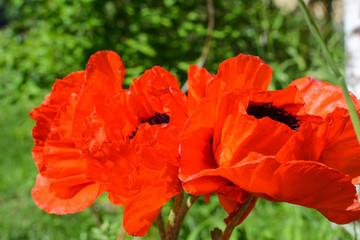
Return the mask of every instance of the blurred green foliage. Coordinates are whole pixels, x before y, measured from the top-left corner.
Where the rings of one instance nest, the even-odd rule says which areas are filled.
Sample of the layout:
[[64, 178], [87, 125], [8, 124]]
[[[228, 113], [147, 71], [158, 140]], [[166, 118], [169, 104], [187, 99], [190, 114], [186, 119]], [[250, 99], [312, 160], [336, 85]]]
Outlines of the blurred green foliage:
[[[147, 0], [141, 1], [119, 0], [108, 1], [96, 0], [0, 0], [0, 207], [0, 239], [116, 239], [121, 223], [121, 208], [112, 208], [105, 196], [96, 202], [95, 208], [103, 222], [99, 228], [90, 209], [72, 215], [60, 216], [50, 215], [37, 208], [31, 198], [30, 191], [35, 181], [37, 170], [31, 156], [32, 139], [30, 130], [34, 123], [28, 116], [30, 109], [40, 104], [56, 78], [61, 78], [74, 71], [83, 70], [90, 55], [97, 51], [106, 49], [116, 51], [123, 58], [127, 73], [125, 85], [129, 85], [133, 79], [152, 66], [159, 65], [174, 73], [182, 83], [186, 81], [186, 72], [189, 65], [195, 64], [200, 56], [207, 33], [207, 10], [206, 1], [192, 0]], [[257, 55], [274, 68], [274, 75], [270, 89], [284, 88], [291, 80], [311, 74], [320, 80], [333, 81], [333, 77], [321, 55], [320, 49], [312, 37], [300, 12], [296, 10], [285, 12], [277, 7], [271, 0], [214, 0], [215, 14], [215, 26], [211, 48], [205, 67], [212, 73], [216, 73], [219, 63], [240, 53]], [[316, 211], [284, 203], [276, 204], [270, 202], [260, 201], [246, 221], [236, 231], [232, 239], [352, 239], [343, 228], [332, 228], [329, 222]], [[207, 205], [202, 200], [197, 202], [187, 217], [181, 235], [181, 239], [209, 239], [209, 231], [216, 226], [223, 228], [226, 215], [214, 197]], [[319, 18], [318, 22], [332, 52], [342, 70], [344, 61], [342, 28], [337, 29], [325, 18]], [[154, 226], [144, 239], [158, 239], [157, 230]], [[164, 207], [164, 218], [169, 211], [171, 203]]]
[[[0, 89], [6, 92], [19, 88], [31, 81], [37, 86], [49, 88], [56, 78], [61, 78], [73, 71], [83, 70], [90, 55], [99, 50], [110, 49], [119, 53], [127, 68], [127, 85], [131, 84], [131, 79], [137, 77], [146, 69], [156, 65], [161, 65], [179, 77], [180, 82], [186, 81], [186, 72], [190, 64], [195, 64], [201, 53], [207, 30], [207, 7], [205, 1], [193, 0], [155, 0], [137, 1], [121, 0], [109, 1], [81, 0], [77, 1], [59, 0], [2, 0], [1, 7], [4, 12], [6, 24], [0, 31], [0, 70]], [[311, 36], [301, 14], [297, 11], [285, 14], [269, 0], [245, 1], [229, 0], [225, 1], [215, 0], [215, 27], [209, 56], [205, 65], [212, 73], [216, 72], [219, 63], [240, 53], [257, 55], [274, 68], [274, 79], [273, 88], [284, 88], [291, 80], [301, 77], [310, 72], [325, 80], [332, 80], [331, 75], [327, 74], [328, 70], [321, 58], [319, 48]], [[333, 31], [331, 26], [322, 24], [322, 28], [331, 49], [338, 49], [334, 52], [336, 59], [343, 60], [342, 31]]]

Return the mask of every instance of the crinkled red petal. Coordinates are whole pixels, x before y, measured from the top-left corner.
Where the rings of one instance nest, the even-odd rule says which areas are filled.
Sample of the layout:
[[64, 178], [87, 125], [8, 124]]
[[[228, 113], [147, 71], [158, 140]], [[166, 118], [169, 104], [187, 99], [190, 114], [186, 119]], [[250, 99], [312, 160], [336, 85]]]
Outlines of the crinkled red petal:
[[[177, 109], [181, 111], [185, 109], [186, 110], [183, 114], [187, 114], [187, 100], [185, 95], [179, 90], [179, 85], [177, 80], [171, 73], [160, 67], [153, 67], [152, 69], [148, 70], [139, 78], [133, 80], [133, 85], [130, 86], [131, 96], [130, 94], [129, 106], [133, 112], [140, 120], [148, 118], [158, 113], [168, 113], [167, 108], [172, 107], [172, 112]], [[167, 106], [171, 100], [171, 106]], [[174, 102], [175, 98], [179, 102]]]
[[[98, 102], [94, 109], [84, 122], [85, 130], [81, 133], [83, 144], [83, 152], [86, 156], [87, 164], [87, 173], [90, 178], [102, 183], [105, 190], [109, 192], [109, 199], [112, 203], [125, 206], [124, 215], [124, 225], [127, 232], [133, 235], [142, 236], [147, 232], [150, 226], [154, 221], [163, 205], [182, 190], [181, 183], [178, 178], [179, 160], [179, 146], [181, 130], [187, 118], [188, 113], [186, 96], [180, 90], [176, 77], [159, 66], [146, 71], [140, 78], [134, 80], [134, 84], [127, 90], [122, 90], [118, 93], [108, 95]], [[158, 124], [150, 124], [149, 120], [157, 114], [167, 114], [170, 121]]]
[[357, 140], [356, 134], [354, 129], [350, 118], [348, 116], [346, 124], [342, 132], [336, 139], [331, 142], [328, 146], [322, 153], [320, 157], [319, 161], [332, 168], [334, 168], [349, 175], [354, 178], [360, 176], [360, 146]]
[[85, 177], [76, 179], [76, 181], [68, 181], [66, 184], [62, 183], [59, 184], [57, 180], [47, 178], [38, 174], [36, 179], [36, 183], [34, 187], [31, 192], [34, 200], [38, 207], [44, 210], [49, 213], [60, 214], [74, 213], [85, 209], [91, 205], [98, 197], [101, 193], [100, 184], [90, 181]]
[[[218, 107], [219, 109], [216, 123], [214, 127], [213, 148], [215, 158], [219, 166], [230, 166], [240, 161], [247, 156], [248, 153], [252, 151], [261, 153], [267, 155], [275, 155], [296, 131], [293, 130], [284, 123], [273, 120], [268, 117], [264, 117], [259, 119], [247, 114], [246, 110], [250, 101], [263, 102], [265, 98], [270, 101], [274, 100], [274, 106], [287, 110], [289, 114], [295, 115], [297, 111], [301, 108], [300, 100], [294, 96], [294, 91], [285, 89], [281, 91], [267, 92], [257, 92], [237, 91], [223, 95], [220, 103]], [[282, 100], [275, 100], [279, 96], [285, 96], [290, 95]]]
[[[304, 78], [298, 79], [292, 82], [289, 86], [296, 86], [299, 90], [306, 104], [306, 110], [308, 114], [316, 115], [321, 116], [324, 118], [330, 113], [331, 113], [337, 108], [342, 108], [347, 109], [347, 105], [344, 97], [342, 91], [341, 87], [333, 85], [329, 83], [323, 82], [311, 77], [306, 77]], [[354, 95], [350, 93], [352, 99], [357, 111], [360, 111], [360, 101], [356, 99]]]
[[215, 107], [210, 104], [206, 104], [202, 107], [192, 113], [187, 121], [181, 136], [181, 160], [180, 175], [179, 175], [182, 180], [189, 176], [197, 173], [204, 169], [212, 169], [218, 166], [214, 157], [212, 147], [213, 127], [215, 123]]
[[67, 76], [62, 80], [57, 80], [54, 85], [52, 92], [48, 95], [43, 103], [37, 108], [31, 111], [30, 115], [36, 121], [36, 125], [33, 130], [33, 136], [35, 141], [35, 145], [33, 149], [33, 156], [40, 173], [37, 178], [36, 184], [32, 191], [33, 198], [38, 206], [48, 212], [58, 214], [73, 213], [84, 209], [91, 205], [100, 194], [100, 185], [90, 180], [85, 176], [86, 170], [86, 165], [84, 159], [79, 150], [75, 146], [74, 142], [71, 136], [73, 116], [79, 93], [80, 93], [84, 79], [84, 72], [77, 72]]
[[87, 174], [89, 178], [104, 184], [104, 190], [111, 193], [111, 201], [115, 204], [120, 205], [124, 205], [124, 200], [127, 196], [128, 192], [128, 182], [129, 176], [138, 162], [133, 150], [129, 145], [128, 138], [132, 135], [132, 131], [136, 129], [137, 120], [130, 110], [127, 103], [129, 94], [128, 90], [122, 90], [117, 94], [108, 96], [103, 103], [99, 105], [93, 113], [88, 117], [84, 123], [84, 129], [82, 133], [83, 148], [82, 151], [86, 159], [87, 167]]
[[100, 51], [91, 56], [86, 67], [84, 84], [76, 108], [74, 119], [72, 136], [74, 137], [77, 147], [82, 148], [82, 142], [80, 138], [83, 130], [82, 126], [88, 116], [93, 112], [95, 107], [103, 103], [106, 97], [122, 90], [122, 85], [125, 73], [124, 65], [117, 53], [110, 51]]
[[143, 236], [147, 233], [151, 225], [155, 220], [160, 212], [163, 205], [176, 195], [182, 191], [181, 184], [177, 176], [178, 172], [178, 167], [166, 165], [160, 170], [155, 169], [151, 169], [143, 165], [139, 165], [135, 172], [132, 175], [130, 181], [130, 187], [129, 198], [126, 203], [124, 212], [123, 223], [125, 229], [130, 235]]
[[201, 99], [205, 98], [206, 96], [206, 90], [209, 83], [215, 76], [214, 76], [207, 72], [208, 71], [204, 68], [200, 68], [195, 65], [193, 65], [189, 67], [188, 76], [188, 85], [189, 83], [188, 94], [189, 108], [193, 110], [196, 106], [196, 105], [200, 103]]
[[340, 224], [345, 224], [360, 219], [360, 208], [357, 194], [350, 177], [338, 171], [317, 162], [307, 161], [293, 161], [281, 164], [272, 158], [268, 157], [261, 158], [256, 154], [247, 156], [252, 159], [245, 164], [241, 164], [228, 168], [222, 168], [217, 171], [217, 175], [221, 175], [229, 180], [234, 184], [256, 196], [273, 201], [287, 202], [319, 210], [323, 215], [331, 221]]
[[263, 90], [267, 90], [271, 80], [272, 74], [272, 69], [264, 62], [258, 57], [239, 54], [238, 56], [226, 60], [220, 64], [216, 78], [221, 80], [223, 83], [223, 91], [230, 92], [236, 89], [244, 89], [257, 88]]
[[[300, 145], [299, 141], [291, 146], [297, 146], [298, 149], [305, 149], [312, 145], [317, 149], [318, 160], [328, 166], [350, 175], [352, 177], [360, 176], [360, 144], [359, 144], [349, 116], [348, 109], [342, 90], [339, 86], [334, 86], [328, 83], [319, 81], [310, 77], [306, 77], [294, 81], [291, 85], [296, 86], [299, 90], [306, 103], [306, 111], [310, 114], [318, 115], [324, 118], [324, 123], [322, 127], [317, 127], [315, 131], [309, 132], [306, 134], [312, 134], [312, 137], [308, 136], [309, 139], [304, 142]], [[350, 93], [352, 99], [356, 109], [360, 113], [360, 102], [355, 96]], [[301, 153], [312, 153], [308, 150]], [[304, 135], [302, 139], [307, 139]], [[312, 144], [308, 143], [310, 139]], [[309, 159], [304, 157], [301, 159]], [[294, 149], [294, 152], [299, 152]]]
[[307, 161], [293, 161], [285, 163], [280, 163], [270, 157], [263, 157], [258, 154], [250, 154], [247, 161], [231, 167], [225, 167], [206, 172], [202, 175], [198, 175], [194, 178], [200, 178], [206, 176], [221, 176], [227, 179], [237, 186], [254, 195], [271, 201], [286, 202], [303, 206], [317, 209], [327, 218], [331, 221], [340, 224], [345, 224], [360, 219], [360, 208], [357, 194], [350, 177], [336, 170], [317, 162]]
[[[323, 121], [311, 121], [303, 122], [297, 133], [292, 136], [289, 140], [276, 155], [277, 160], [281, 162], [285, 162], [295, 160], [303, 160], [320, 161], [328, 165], [320, 159], [325, 149], [335, 140], [342, 134], [343, 130], [349, 119], [348, 117], [346, 118], [342, 115], [343, 110], [338, 108], [334, 113], [330, 115]], [[335, 168], [340, 171], [342, 169]]]
[[[59, 170], [59, 173], [52, 176], [62, 178], [64, 172], [67, 177], [67, 171], [71, 172], [70, 174], [82, 173], [84, 166], [70, 136], [71, 130], [72, 116], [78, 95], [80, 93], [82, 84], [84, 80], [84, 72], [76, 72], [69, 75], [62, 80], [57, 80], [54, 85], [51, 94], [47, 95], [44, 101], [39, 107], [35, 108], [30, 112], [30, 116], [36, 121], [36, 125], [33, 129], [32, 133], [35, 143], [32, 153], [35, 162], [40, 172], [44, 175], [55, 173]], [[59, 166], [51, 166], [55, 162]], [[62, 153], [59, 155], [56, 153]]]

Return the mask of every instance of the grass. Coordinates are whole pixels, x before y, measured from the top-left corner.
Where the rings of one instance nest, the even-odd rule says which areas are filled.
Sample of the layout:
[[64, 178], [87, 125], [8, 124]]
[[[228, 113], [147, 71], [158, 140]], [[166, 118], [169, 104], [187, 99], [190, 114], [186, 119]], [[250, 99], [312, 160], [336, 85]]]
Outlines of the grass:
[[[1, 99], [0, 134], [0, 157], [1, 163], [0, 174], [0, 220], [1, 240], [16, 239], [23, 240], [70, 239], [92, 239], [97, 240], [116, 239], [121, 225], [122, 217], [122, 208], [110, 205], [105, 195], [101, 196], [95, 203], [94, 208], [102, 220], [101, 227], [97, 226], [95, 217], [90, 209], [71, 215], [65, 215], [61, 216], [48, 214], [36, 206], [31, 197], [30, 191], [34, 184], [37, 171], [31, 155], [31, 149], [33, 145], [31, 134], [31, 129], [34, 123], [28, 116], [29, 110], [39, 104], [42, 99], [20, 100], [15, 104], [10, 105], [5, 99]], [[231, 239], [257, 239], [261, 240], [282, 239], [309, 240], [314, 239], [354, 239], [345, 229], [332, 224], [317, 211], [285, 203], [276, 203], [260, 200], [250, 215], [240, 226], [236, 228]], [[190, 240], [210, 238], [210, 232], [215, 226], [224, 229], [223, 219], [227, 217], [225, 212], [220, 206], [217, 199], [214, 195], [207, 205], [202, 199], [197, 201], [190, 211], [184, 222], [183, 228], [180, 234], [180, 239], [186, 239]], [[143, 239], [159, 239], [155, 224]], [[170, 212], [171, 202], [164, 207], [163, 212], [164, 218]], [[126, 235], [125, 239], [138, 239]], [[43, 91], [37, 96], [44, 96]]]

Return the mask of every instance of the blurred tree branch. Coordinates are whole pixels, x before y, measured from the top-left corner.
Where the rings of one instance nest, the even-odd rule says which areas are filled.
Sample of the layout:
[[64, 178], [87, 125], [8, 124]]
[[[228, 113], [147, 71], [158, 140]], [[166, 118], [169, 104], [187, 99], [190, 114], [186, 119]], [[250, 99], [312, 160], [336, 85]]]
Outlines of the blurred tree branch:
[[[210, 50], [211, 42], [214, 28], [215, 20], [214, 9], [213, 0], [207, 0], [208, 18], [207, 35], [202, 53], [196, 66], [203, 67], [204, 64], [206, 60]], [[188, 82], [186, 81], [182, 87], [181, 89], [185, 94], [188, 90]]]

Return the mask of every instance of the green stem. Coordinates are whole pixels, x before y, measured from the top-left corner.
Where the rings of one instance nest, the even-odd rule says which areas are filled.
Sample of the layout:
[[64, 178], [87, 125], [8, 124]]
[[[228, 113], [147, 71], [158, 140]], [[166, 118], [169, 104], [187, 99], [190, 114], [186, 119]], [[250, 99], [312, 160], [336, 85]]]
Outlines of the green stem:
[[156, 220], [156, 221], [158, 228], [161, 240], [165, 240], [166, 238], [166, 234], [165, 230], [164, 223], [162, 215], [162, 213], [160, 212]]
[[338, 83], [342, 89], [343, 93], [349, 109], [350, 115], [359, 143], [360, 143], [360, 120], [356, 110], [354, 106], [348, 91], [344, 77], [340, 72], [335, 63], [326, 45], [321, 36], [319, 31], [308, 10], [303, 0], [298, 0], [299, 6], [305, 17], [305, 19], [313, 35], [319, 44], [323, 53], [325, 58], [330, 66], [330, 67], [338, 80]]
[[90, 206], [91, 211], [96, 221], [96, 224], [98, 228], [100, 228], [102, 224], [101, 218], [99, 213], [95, 206], [95, 204], [94, 204]]
[[189, 197], [186, 202], [181, 208], [177, 217], [175, 220], [173, 235], [173, 239], [176, 240], [178, 239], [179, 233], [184, 219], [188, 211], [199, 197], [200, 196], [195, 196], [193, 195]]
[[220, 240], [226, 240], [230, 239], [230, 237], [234, 229], [238, 223], [241, 217], [249, 206], [249, 205], [253, 198], [253, 196], [251, 196], [239, 209], [237, 213], [233, 216], [232, 217], [228, 223], [222, 235]]
[[166, 240], [173, 240], [174, 238], [174, 231], [175, 221], [178, 215], [182, 205], [184, 197], [184, 191], [180, 192], [175, 198], [174, 206], [173, 207], [171, 211], [168, 219], [166, 236]]

